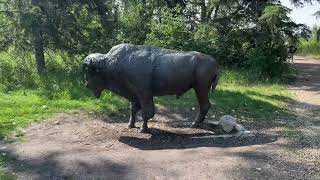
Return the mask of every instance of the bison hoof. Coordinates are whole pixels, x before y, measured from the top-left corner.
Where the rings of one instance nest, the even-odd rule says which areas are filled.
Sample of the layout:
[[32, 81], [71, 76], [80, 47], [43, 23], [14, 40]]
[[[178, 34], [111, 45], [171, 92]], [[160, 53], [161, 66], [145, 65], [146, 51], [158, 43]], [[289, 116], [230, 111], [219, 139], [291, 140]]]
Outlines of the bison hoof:
[[136, 128], [134, 124], [128, 124], [128, 126], [127, 126], [129, 129], [134, 128]]
[[199, 127], [199, 123], [193, 122], [190, 127], [191, 128], [195, 128]]
[[140, 131], [140, 133], [149, 133], [150, 132], [148, 128], [142, 128]]

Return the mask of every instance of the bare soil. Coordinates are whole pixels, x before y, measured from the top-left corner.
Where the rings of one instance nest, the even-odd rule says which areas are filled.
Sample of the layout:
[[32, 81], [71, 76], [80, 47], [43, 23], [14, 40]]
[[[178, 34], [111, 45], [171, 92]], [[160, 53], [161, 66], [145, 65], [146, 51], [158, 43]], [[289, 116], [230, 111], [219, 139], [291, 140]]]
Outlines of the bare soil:
[[[296, 94], [296, 99], [289, 105], [298, 113], [294, 120], [287, 119], [276, 123], [264, 122], [250, 122], [243, 121], [245, 127], [253, 131], [253, 136], [245, 137], [231, 137], [227, 138], [210, 136], [224, 134], [219, 127], [204, 125], [198, 129], [187, 128], [195, 116], [196, 111], [179, 109], [174, 110], [169, 107], [158, 107], [157, 115], [149, 124], [152, 133], [146, 134], [141, 134], [138, 129], [126, 129], [127, 117], [110, 117], [105, 114], [93, 114], [77, 111], [67, 114], [59, 114], [43, 123], [36, 123], [25, 129], [25, 142], [2, 143], [0, 150], [15, 159], [8, 169], [20, 179], [123, 179], [217, 179], [221, 180], [226, 179], [320, 179], [319, 143], [320, 129], [319, 109], [320, 103], [320, 61], [300, 58], [295, 60], [295, 66], [301, 73], [297, 78], [296, 82], [290, 86], [289, 90]], [[294, 123], [288, 126], [289, 121]]]

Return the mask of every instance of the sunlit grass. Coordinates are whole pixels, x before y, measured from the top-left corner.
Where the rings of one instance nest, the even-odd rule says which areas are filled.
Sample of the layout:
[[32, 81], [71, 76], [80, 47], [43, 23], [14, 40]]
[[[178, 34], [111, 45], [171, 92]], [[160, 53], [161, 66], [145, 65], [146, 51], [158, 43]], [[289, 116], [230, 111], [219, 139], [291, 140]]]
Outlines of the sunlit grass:
[[82, 109], [88, 111], [95, 111], [97, 112], [106, 110], [109, 111], [121, 113], [118, 111], [121, 110], [120, 106], [127, 107], [127, 103], [124, 99], [113, 96], [109, 94], [105, 94], [101, 99], [96, 99], [92, 97], [88, 97], [83, 99], [72, 99], [66, 95], [51, 99], [48, 99], [41, 95], [36, 91], [15, 91], [17, 92], [5, 93], [0, 93], [0, 138], [2, 138], [8, 133], [12, 131], [18, 127], [22, 127], [27, 125], [35, 121], [42, 120], [47, 118], [54, 113], [65, 112], [76, 109]]
[[[257, 82], [253, 83], [245, 72], [239, 71], [224, 70], [221, 77], [217, 88], [212, 95], [210, 92], [210, 100], [213, 105], [209, 112], [219, 115], [226, 115], [224, 114], [234, 115], [241, 117], [253, 118], [256, 120], [273, 120], [274, 117], [286, 115], [287, 107], [286, 102], [292, 101], [291, 96], [285, 85], [276, 83], [267, 83]], [[177, 100], [176, 98], [172, 96], [157, 98], [156, 104], [161, 105], [190, 109], [198, 106], [197, 100], [193, 91], [190, 91]]]
[[320, 57], [320, 43], [318, 42], [317, 41], [315, 37], [313, 37], [307, 40], [301, 40], [301, 44], [298, 47], [298, 52], [296, 52], [300, 55], [309, 55], [317, 57]]
[[[22, 62], [13, 62], [11, 58], [8, 54], [0, 57], [0, 140], [14, 132], [19, 136], [23, 136], [23, 132], [19, 128], [28, 126], [33, 122], [45, 120], [53, 116], [57, 113], [65, 112], [69, 112], [73, 110], [81, 110], [89, 112], [102, 112], [120, 116], [127, 115], [129, 110], [128, 101], [113, 94], [107, 91], [104, 94], [100, 99], [94, 98], [90, 92], [83, 85], [80, 65], [82, 59], [76, 59], [72, 63], [70, 59], [61, 60], [62, 56], [55, 56], [59, 61], [49, 60], [48, 65], [49, 74], [45, 77], [39, 77], [33, 67], [29, 66], [24, 67]], [[214, 104], [208, 113], [215, 114], [218, 116], [227, 114], [239, 117], [249, 118], [255, 121], [274, 121], [275, 117], [288, 115], [288, 109], [285, 102], [292, 101], [291, 96], [286, 89], [285, 85], [275, 82], [263, 82], [256, 79], [255, 76], [244, 70], [239, 70], [221, 69], [221, 74], [218, 86], [212, 95], [210, 91], [210, 101]], [[159, 97], [155, 99], [157, 106], [164, 106], [168, 108], [177, 108], [189, 110], [194, 107], [198, 106], [197, 99], [192, 89], [178, 100], [175, 96], [169, 96]], [[6, 158], [1, 157], [0, 160], [0, 178], [13, 178], [1, 168], [5, 166]], [[26, 64], [32, 64], [31, 59], [24, 59]]]

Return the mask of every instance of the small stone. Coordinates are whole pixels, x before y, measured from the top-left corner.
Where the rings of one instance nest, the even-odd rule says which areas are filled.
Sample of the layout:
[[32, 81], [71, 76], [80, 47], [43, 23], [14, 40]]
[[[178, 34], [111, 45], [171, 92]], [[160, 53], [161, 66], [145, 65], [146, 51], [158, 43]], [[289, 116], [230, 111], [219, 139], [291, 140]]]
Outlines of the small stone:
[[48, 106], [46, 105], [44, 105], [40, 108], [43, 109], [48, 109]]
[[224, 131], [228, 133], [230, 133], [233, 129], [234, 131], [236, 124], [237, 126], [236, 120], [237, 119], [229, 115], [224, 115], [226, 116], [222, 116], [219, 121], [219, 125], [221, 125]]
[[235, 128], [238, 132], [243, 132], [247, 130], [242, 126], [238, 124], [237, 125], [236, 123]]
[[59, 121], [54, 122], [55, 125], [58, 125], [62, 122]]
[[194, 107], [192, 107], [192, 110], [195, 111], [197, 109]]
[[261, 168], [255, 168], [256, 171], [261, 171]]

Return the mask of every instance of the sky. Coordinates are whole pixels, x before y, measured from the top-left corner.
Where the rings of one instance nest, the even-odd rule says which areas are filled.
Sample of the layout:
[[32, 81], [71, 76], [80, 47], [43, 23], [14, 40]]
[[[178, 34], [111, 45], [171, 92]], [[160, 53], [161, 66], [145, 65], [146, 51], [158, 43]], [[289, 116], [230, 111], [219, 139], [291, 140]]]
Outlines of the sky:
[[285, 6], [291, 9], [292, 9], [291, 15], [290, 16], [294, 22], [298, 23], [302, 23], [305, 24], [311, 28], [315, 25], [320, 26], [320, 18], [317, 19], [313, 14], [318, 11], [320, 10], [320, 4], [318, 3], [314, 3], [311, 5], [304, 5], [304, 7], [295, 7], [291, 4], [289, 0], [281, 0], [281, 3]]

